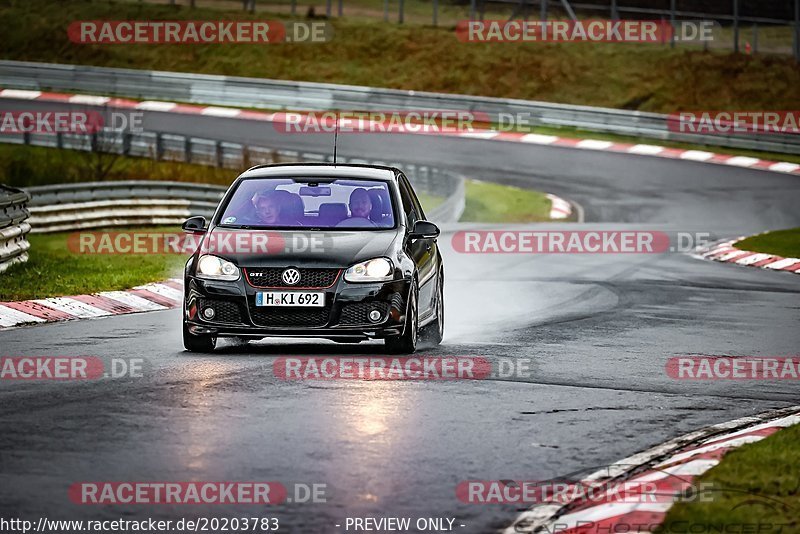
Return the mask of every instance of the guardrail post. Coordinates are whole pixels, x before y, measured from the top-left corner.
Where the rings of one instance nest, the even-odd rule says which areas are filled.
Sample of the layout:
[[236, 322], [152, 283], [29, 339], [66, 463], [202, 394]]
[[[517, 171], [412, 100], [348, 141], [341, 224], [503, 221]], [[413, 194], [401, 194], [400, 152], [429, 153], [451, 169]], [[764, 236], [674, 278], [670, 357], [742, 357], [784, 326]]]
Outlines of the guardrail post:
[[540, 12], [540, 16], [541, 22], [545, 22], [547, 21], [548, 13], [548, 0], [541, 0]]
[[31, 143], [31, 136], [30, 132], [26, 131], [24, 132], [23, 133], [23, 143], [26, 145], [30, 145]]
[[132, 146], [132, 140], [133, 134], [127, 131], [124, 131], [122, 139], [122, 153], [126, 156], [130, 154], [131, 144]]
[[753, 23], [752, 29], [753, 33], [752, 40], [753, 38], [752, 49], [753, 54], [757, 54], [758, 52], [758, 37], [759, 39], [758, 25], [757, 23]]
[[164, 150], [163, 145], [163, 141], [161, 132], [156, 132], [155, 147], [155, 160], [160, 161], [163, 157], [163, 152]]
[[291, 0], [291, 15], [294, 16], [296, 15], [297, 0]]
[[244, 145], [242, 147], [242, 167], [245, 169], [249, 169], [251, 166], [250, 159], [250, 152], [248, 146]]
[[58, 149], [62, 149], [64, 148], [63, 137], [63, 133], [59, 131], [59, 132], [56, 133], [56, 145]]
[[338, 17], [342, 17], [343, 15], [343, 0], [338, 0], [337, 15]]
[[675, 47], [676, 17], [676, 0], [670, 0], [670, 27], [671, 25], [670, 47], [673, 48]]
[[331, 18], [332, 12], [332, 0], [326, 0], [326, 16], [327, 18]]
[[470, 0], [469, 20], [475, 20], [476, 4], [476, 0]]
[[192, 162], [192, 143], [191, 138], [187, 136], [184, 141], [184, 160], [187, 164]]
[[619, 16], [617, 4], [617, 0], [611, 0], [611, 6], [610, 8], [611, 12], [610, 17], [611, 15], [611, 19], [615, 21], [619, 19]]
[[216, 145], [216, 165], [218, 168], [222, 168], [224, 164], [224, 156], [222, 142], [217, 140]]
[[403, 24], [404, 20], [404, 0], [399, 0], [399, 7], [398, 22], [399, 24]]
[[795, 58], [796, 62], [800, 63], [800, 0], [795, 0], [794, 5], [794, 48]]
[[733, 38], [734, 52], [737, 53], [739, 52], [739, 4], [738, 0], [733, 0]]
[[99, 147], [98, 136], [97, 132], [95, 132], [91, 134], [90, 141], [90, 148], [91, 152], [97, 152], [99, 151]]

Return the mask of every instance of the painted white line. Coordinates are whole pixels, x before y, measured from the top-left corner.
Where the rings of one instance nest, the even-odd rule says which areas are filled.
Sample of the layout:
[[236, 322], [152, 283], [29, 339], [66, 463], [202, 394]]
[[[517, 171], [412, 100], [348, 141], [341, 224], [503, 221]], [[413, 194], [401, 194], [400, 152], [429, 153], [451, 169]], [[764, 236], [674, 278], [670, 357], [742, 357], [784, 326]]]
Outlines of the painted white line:
[[724, 448], [733, 448], [738, 447], [744, 444], [755, 442], [762, 440], [765, 436], [742, 436], [710, 445], [700, 447], [696, 449], [677, 454], [662, 462], [655, 465], [654, 468], [658, 468], [678, 462], [692, 457], [698, 455]]
[[632, 478], [628, 481], [632, 483], [650, 482], [673, 477], [692, 476], [698, 476], [704, 473], [713, 467], [719, 464], [719, 460], [713, 459], [698, 459], [684, 463], [649, 472], [643, 475]]
[[133, 289], [143, 289], [159, 295], [176, 302], [181, 302], [183, 298], [183, 293], [180, 291], [166, 285], [155, 283], [145, 285], [136, 287]]
[[151, 111], [160, 111], [164, 112], [169, 111], [177, 107], [177, 104], [173, 102], [157, 101], [142, 101], [136, 105], [136, 109], [146, 110]]
[[772, 256], [769, 254], [758, 253], [751, 255], [735, 261], [738, 265], [750, 265], [766, 259]]
[[111, 99], [108, 97], [97, 96], [87, 95], [71, 95], [68, 101], [75, 104], [100, 105], [105, 105]]
[[769, 166], [769, 170], [780, 172], [786, 172], [790, 173], [795, 171], [800, 170], [800, 165], [794, 163], [784, 162], [779, 162], [773, 164]]
[[633, 146], [628, 149], [628, 153], [648, 155], [655, 155], [659, 154], [665, 150], [665, 147], [654, 145], [642, 144], [638, 144]]
[[46, 322], [44, 319], [28, 314], [12, 308], [0, 305], [0, 326], [6, 327], [26, 323], [33, 323]]
[[211, 106], [204, 108], [201, 112], [202, 116], [203, 115], [222, 117], [227, 117], [229, 118], [238, 116], [241, 112], [241, 109]]
[[52, 298], [32, 300], [32, 301], [58, 310], [78, 318], [91, 318], [112, 315], [110, 312], [94, 307], [80, 301], [64, 297], [55, 297]]
[[42, 94], [41, 91], [24, 90], [12, 89], [5, 89], [0, 91], [0, 95], [4, 98], [23, 99], [36, 99]]
[[740, 156], [736, 156], [728, 159], [724, 161], [725, 164], [730, 165], [744, 167], [750, 167], [759, 163], [761, 160], [755, 158]]
[[501, 132], [493, 131], [476, 131], [472, 132], [464, 132], [457, 134], [461, 137], [473, 138], [484, 139], [491, 139], [498, 136]]
[[519, 142], [547, 145], [551, 144], [559, 140], [559, 137], [546, 135], [536, 134], [531, 133], [523, 136], [519, 138]]
[[690, 160], [697, 161], [706, 161], [709, 159], [713, 158], [715, 154], [709, 152], [694, 150], [688, 150], [680, 154], [680, 159]]
[[131, 293], [123, 291], [109, 291], [97, 293], [100, 296], [105, 297], [140, 311], [151, 311], [164, 310], [168, 308], [160, 304], [151, 301]]
[[580, 141], [576, 145], [577, 147], [585, 149], [598, 150], [605, 150], [611, 147], [613, 143], [609, 141], [605, 141], [592, 139], [585, 139]]
[[714, 436], [702, 442], [703, 444], [712, 443], [750, 433], [762, 430], [768, 428], [779, 427], [783, 428], [797, 424], [800, 424], [800, 415], [795, 414], [776, 420], [745, 428], [723, 436]]
[[765, 265], [764, 268], [775, 270], [779, 270], [790, 266], [796, 263], [800, 262], [800, 259], [794, 258], [784, 258], [784, 259]]

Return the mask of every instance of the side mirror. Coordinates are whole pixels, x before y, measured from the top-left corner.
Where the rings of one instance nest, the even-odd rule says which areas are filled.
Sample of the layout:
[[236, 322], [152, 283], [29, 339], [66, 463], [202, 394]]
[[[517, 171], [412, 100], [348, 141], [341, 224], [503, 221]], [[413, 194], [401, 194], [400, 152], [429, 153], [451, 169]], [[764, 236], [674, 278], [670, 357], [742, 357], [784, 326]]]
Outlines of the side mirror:
[[409, 235], [409, 239], [436, 239], [440, 234], [440, 230], [434, 223], [424, 220], [420, 220], [415, 223]]
[[207, 231], [206, 226], [206, 219], [202, 216], [196, 216], [188, 218], [183, 224], [182, 229], [184, 232], [196, 234], [204, 233]]

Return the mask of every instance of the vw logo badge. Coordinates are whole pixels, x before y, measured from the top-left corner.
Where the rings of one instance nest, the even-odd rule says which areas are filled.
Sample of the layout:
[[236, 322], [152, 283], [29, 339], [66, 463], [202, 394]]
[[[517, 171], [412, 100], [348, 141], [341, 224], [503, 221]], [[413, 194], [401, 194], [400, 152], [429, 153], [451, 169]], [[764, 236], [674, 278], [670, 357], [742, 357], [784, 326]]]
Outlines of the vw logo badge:
[[297, 269], [293, 268], [288, 268], [283, 271], [282, 276], [282, 281], [287, 285], [296, 285], [300, 280], [300, 273]]

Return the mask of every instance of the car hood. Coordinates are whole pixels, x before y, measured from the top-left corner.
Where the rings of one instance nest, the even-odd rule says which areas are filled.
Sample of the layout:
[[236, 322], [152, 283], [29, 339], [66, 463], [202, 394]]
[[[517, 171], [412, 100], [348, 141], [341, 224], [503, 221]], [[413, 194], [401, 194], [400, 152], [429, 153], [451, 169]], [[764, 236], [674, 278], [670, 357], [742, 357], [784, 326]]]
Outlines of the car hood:
[[206, 236], [203, 242], [202, 253], [212, 253], [245, 267], [292, 266], [345, 267], [357, 262], [381, 256], [390, 256], [396, 239], [401, 235], [398, 229], [374, 231], [295, 231], [246, 230], [214, 227]]

